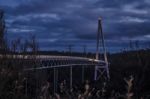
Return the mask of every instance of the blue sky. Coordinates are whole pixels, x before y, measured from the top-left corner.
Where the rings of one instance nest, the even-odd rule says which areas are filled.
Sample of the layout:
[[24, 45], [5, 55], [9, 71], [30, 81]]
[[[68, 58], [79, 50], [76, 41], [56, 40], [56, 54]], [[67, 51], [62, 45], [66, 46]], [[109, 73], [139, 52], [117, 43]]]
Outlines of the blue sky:
[[37, 39], [41, 50], [59, 50], [63, 51], [67, 50], [67, 45], [74, 45], [73, 50], [76, 51], [83, 51], [83, 45], [87, 45], [87, 51], [95, 51], [96, 47], [96, 43], [97, 23], [98, 17], [101, 16], [103, 20], [102, 19], [103, 30], [105, 37], [106, 45], [108, 51], [119, 51], [124, 48], [128, 48], [130, 40], [134, 41], [138, 40], [141, 47], [145, 47], [149, 46], [150, 38], [150, 15], [149, 17], [150, 9], [150, 0], [0, 0], [0, 8], [5, 11], [5, 15], [7, 31], [6, 37], [7, 36], [9, 43], [13, 40], [18, 38], [27, 39], [32, 35], [36, 35], [36, 39]]

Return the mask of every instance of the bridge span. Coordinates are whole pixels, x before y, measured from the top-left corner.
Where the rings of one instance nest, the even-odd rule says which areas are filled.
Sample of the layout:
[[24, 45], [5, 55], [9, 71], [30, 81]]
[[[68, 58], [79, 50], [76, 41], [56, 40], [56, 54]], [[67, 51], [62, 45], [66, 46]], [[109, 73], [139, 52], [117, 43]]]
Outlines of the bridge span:
[[[94, 68], [92, 69], [96, 68], [97, 72], [95, 73], [93, 78], [95, 78], [95, 77], [97, 78], [92, 80], [100, 80], [98, 79], [102, 78], [106, 79], [110, 77], [106, 75], [108, 74], [108, 72], [107, 68], [108, 64], [104, 60], [100, 60], [89, 58], [84, 57], [66, 56], [62, 56], [44, 55], [18, 55], [12, 54], [14, 55], [8, 55], [9, 54], [5, 55], [5, 57], [10, 60], [13, 59], [17, 60], [13, 62], [17, 62], [18, 60], [22, 61], [23, 65], [24, 65], [23, 68], [24, 72], [30, 72], [34, 71], [47, 70], [52, 69], [53, 71], [54, 79], [55, 83], [54, 87], [54, 92], [55, 92], [57, 88], [56, 84], [57, 86], [58, 70], [60, 68], [64, 68], [64, 67], [68, 68], [70, 73], [69, 74], [68, 76], [70, 77], [70, 88], [72, 88], [72, 84], [73, 76], [72, 78], [73, 72], [73, 68], [78, 66], [78, 67], [82, 68], [81, 72], [82, 80], [84, 80], [84, 69], [85, 67]], [[3, 55], [0, 55], [0, 58], [3, 58]]]
[[[101, 67], [99, 68], [105, 68], [107, 64], [105, 61], [101, 60], [94, 59], [90, 58], [81, 57], [67, 56], [59, 56], [43, 55], [39, 55], [33, 58], [35, 59], [33, 60], [36, 60], [38, 64], [36, 67], [37, 68], [30, 68], [32, 67], [28, 68], [25, 68], [25, 70], [29, 70], [42, 69], [52, 68], [59, 67], [65, 67], [69, 66], [67, 67], [74, 66], [96, 66], [96, 65]], [[32, 57], [31, 59], [29, 56], [27, 57], [24, 58], [29, 60], [32, 59], [33, 59]], [[19, 57], [20, 59], [20, 56]]]
[[[107, 63], [103, 60], [99, 60], [91, 58], [82, 57], [68, 56], [62, 56], [46, 55], [23, 55], [19, 54], [21, 55], [13, 54], [11, 55], [7, 54], [6, 56], [5, 54], [5, 58], [10, 59], [18, 59], [25, 62], [23, 63], [27, 65], [23, 67], [25, 71], [33, 70], [38, 69], [36, 70], [44, 69], [53, 68], [58, 67], [56, 68], [63, 67], [78, 66], [99, 66], [99, 68], [106, 68]], [[31, 67], [31, 64], [33, 61], [36, 62], [33, 67], [32, 65]], [[4, 56], [4, 55], [0, 55], [0, 58], [3, 58]]]

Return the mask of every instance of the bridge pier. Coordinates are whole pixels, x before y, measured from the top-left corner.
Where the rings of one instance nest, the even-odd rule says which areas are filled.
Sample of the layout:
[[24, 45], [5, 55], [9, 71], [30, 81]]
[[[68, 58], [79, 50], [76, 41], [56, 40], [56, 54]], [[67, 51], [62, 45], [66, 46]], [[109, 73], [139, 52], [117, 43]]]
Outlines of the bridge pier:
[[97, 79], [97, 66], [95, 66], [94, 78], [95, 82]]
[[56, 93], [58, 88], [58, 72], [57, 68], [54, 68], [54, 82], [53, 80], [54, 84], [54, 93]]
[[94, 80], [100, 80], [100, 79], [104, 81], [106, 81], [110, 79], [109, 75], [108, 64], [104, 65], [106, 66], [95, 66], [95, 69]]
[[84, 66], [82, 66], [82, 84], [84, 81]]
[[72, 77], [73, 73], [72, 75], [72, 66], [70, 66], [70, 91], [72, 91], [72, 79], [73, 81]]

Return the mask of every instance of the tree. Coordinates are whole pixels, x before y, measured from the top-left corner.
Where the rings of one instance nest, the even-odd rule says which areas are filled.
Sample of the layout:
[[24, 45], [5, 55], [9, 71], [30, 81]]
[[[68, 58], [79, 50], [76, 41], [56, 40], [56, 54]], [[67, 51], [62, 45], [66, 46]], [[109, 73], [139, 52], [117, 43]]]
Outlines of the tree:
[[0, 12], [0, 50], [5, 49], [6, 48], [4, 39], [5, 25], [4, 17], [4, 13], [1, 9]]

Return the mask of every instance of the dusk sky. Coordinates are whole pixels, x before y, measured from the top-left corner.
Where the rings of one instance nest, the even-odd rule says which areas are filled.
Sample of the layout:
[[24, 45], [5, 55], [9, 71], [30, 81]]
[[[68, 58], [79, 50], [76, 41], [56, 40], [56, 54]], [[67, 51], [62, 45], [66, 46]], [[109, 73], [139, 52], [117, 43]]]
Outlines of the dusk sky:
[[140, 47], [145, 47], [149, 46], [150, 38], [150, 0], [0, 0], [0, 9], [3, 9], [5, 13], [5, 17], [7, 33], [6, 35], [9, 42], [17, 38], [27, 39], [32, 35], [36, 35], [37, 41], [38, 39], [39, 46], [41, 50], [55, 50], [66, 51], [68, 45], [74, 45], [73, 51], [83, 51], [83, 45], [87, 45], [87, 51], [95, 51], [96, 47], [96, 41], [97, 25], [98, 17], [101, 16], [102, 18], [102, 22], [103, 30], [105, 38], [106, 46], [108, 51], [120, 51], [120, 49], [127, 48], [129, 47], [129, 42], [130, 40], [134, 41], [139, 40]]

